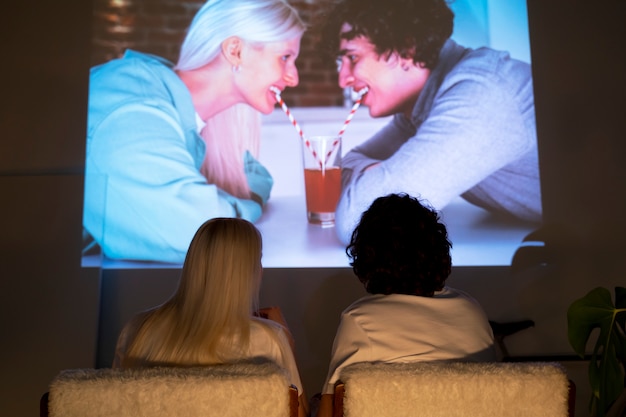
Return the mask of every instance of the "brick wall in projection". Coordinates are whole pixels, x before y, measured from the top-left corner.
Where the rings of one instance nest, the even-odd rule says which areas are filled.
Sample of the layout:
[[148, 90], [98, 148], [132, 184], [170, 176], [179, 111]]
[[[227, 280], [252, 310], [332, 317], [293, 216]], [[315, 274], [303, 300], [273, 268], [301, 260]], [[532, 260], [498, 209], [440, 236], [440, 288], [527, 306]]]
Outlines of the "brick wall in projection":
[[[178, 51], [186, 30], [194, 14], [204, 2], [200, 0], [94, 0], [93, 17], [92, 65], [99, 64], [120, 56], [128, 48], [159, 55], [176, 62]], [[283, 96], [290, 106], [312, 107], [317, 106], [340, 106], [343, 102], [342, 90], [336, 84], [337, 78], [334, 61], [322, 57], [317, 48], [317, 36], [313, 27], [302, 38], [300, 55], [297, 62], [301, 82], [298, 87], [287, 90]], [[323, 13], [330, 0], [291, 0], [290, 3], [297, 9], [305, 22], [311, 25], [318, 13]]]

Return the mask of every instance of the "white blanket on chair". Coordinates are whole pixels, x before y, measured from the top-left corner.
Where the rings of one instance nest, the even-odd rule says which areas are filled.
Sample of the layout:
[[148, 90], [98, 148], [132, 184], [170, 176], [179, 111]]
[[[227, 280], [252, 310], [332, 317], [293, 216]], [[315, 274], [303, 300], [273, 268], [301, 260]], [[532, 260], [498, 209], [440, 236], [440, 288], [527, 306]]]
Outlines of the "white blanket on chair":
[[274, 364], [246, 364], [220, 365], [198, 368], [154, 368], [121, 370], [115, 369], [79, 369], [62, 371], [53, 381], [50, 387], [49, 408], [51, 417], [115, 417], [164, 416], [172, 417], [217, 416], [221, 417], [252, 416], [285, 417], [289, 413], [289, 382], [283, 371]]
[[568, 416], [568, 378], [560, 365], [553, 363], [495, 363], [419, 362], [386, 364], [358, 363], [344, 369], [340, 379], [345, 383], [344, 412], [345, 417], [416, 417], [420, 416], [439, 417], [479, 416], [484, 417], [507, 417], [511, 416], [554, 417]]

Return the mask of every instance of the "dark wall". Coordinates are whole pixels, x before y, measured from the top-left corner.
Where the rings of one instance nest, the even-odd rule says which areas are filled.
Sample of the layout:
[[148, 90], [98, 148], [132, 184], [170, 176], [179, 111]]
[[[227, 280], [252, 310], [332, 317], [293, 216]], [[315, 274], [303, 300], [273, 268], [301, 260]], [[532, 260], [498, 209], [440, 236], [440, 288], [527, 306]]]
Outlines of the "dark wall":
[[85, 115], [88, 58], [87, 54], [90, 10], [89, 3], [83, 0], [69, 0], [61, 2], [38, 1], [6, 3], [0, 15], [0, 42], [2, 52], [0, 106], [0, 280], [0, 416], [37, 416], [39, 397], [46, 391], [49, 382], [62, 368], [92, 366], [95, 356], [99, 295], [99, 275], [81, 273], [80, 260]]
[[540, 260], [549, 262], [566, 283], [589, 282], [589, 288], [596, 285], [626, 285], [626, 276], [622, 262], [626, 249], [626, 128], [624, 124], [626, 85], [626, 1], [606, 0], [592, 4], [581, 1], [574, 2], [529, 0], [530, 27], [540, 158], [546, 225], [538, 235], [547, 242]]
[[[100, 294], [100, 273], [79, 268], [85, 119], [90, 12], [88, 0], [9, 2], [0, 15], [0, 31], [3, 59], [0, 96], [0, 280], [0, 414], [17, 417], [36, 415], [39, 398], [54, 375], [63, 368], [95, 366], [98, 346], [108, 341], [97, 341]], [[596, 285], [626, 285], [622, 261], [626, 248], [626, 196], [624, 112], [626, 61], [626, 1], [602, 0], [595, 2], [529, 0], [538, 118], [547, 226], [537, 234], [547, 242], [545, 249], [526, 255], [519, 264], [521, 270], [455, 269], [451, 282], [476, 294], [492, 317], [510, 319], [528, 316], [540, 324], [525, 334], [516, 351], [559, 353], [567, 349], [564, 314], [568, 303]], [[262, 300], [282, 305], [298, 338], [297, 345], [308, 368], [306, 378], [317, 387], [325, 353], [330, 347], [335, 321], [322, 321], [359, 293], [358, 287], [344, 281], [350, 271], [267, 270]], [[105, 311], [121, 316], [112, 300], [106, 299]], [[297, 285], [299, 279], [308, 280], [304, 286]], [[125, 309], [137, 308], [142, 300]], [[132, 279], [123, 284], [132, 289]], [[158, 285], [157, 280], [143, 285]]]
[[544, 204], [549, 223], [562, 224], [575, 235], [594, 245], [602, 245], [606, 251], [609, 242], [623, 242], [626, 222], [623, 215], [626, 207], [626, 140], [626, 131], [624, 123], [626, 82], [626, 2], [617, 0], [603, 0], [592, 5], [581, 1], [567, 2], [530, 0], [529, 6], [531, 44], [533, 60], [535, 95], [543, 187]]

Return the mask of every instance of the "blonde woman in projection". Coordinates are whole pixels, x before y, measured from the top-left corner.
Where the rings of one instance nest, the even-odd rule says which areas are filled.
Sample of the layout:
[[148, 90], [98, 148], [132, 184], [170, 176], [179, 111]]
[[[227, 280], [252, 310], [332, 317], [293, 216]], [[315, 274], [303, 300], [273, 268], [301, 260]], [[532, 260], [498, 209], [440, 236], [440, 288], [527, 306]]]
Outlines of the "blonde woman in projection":
[[171, 298], [160, 306], [136, 315], [123, 329], [118, 340], [113, 368], [129, 368], [159, 366], [202, 366], [258, 359], [273, 361], [285, 369], [290, 382], [299, 390], [299, 416], [308, 415], [308, 406], [292, 350], [293, 343], [280, 310], [270, 308], [267, 319], [259, 317], [258, 301], [262, 272], [261, 256], [262, 238], [255, 226], [246, 220], [233, 218], [216, 218], [208, 221], [200, 227], [192, 241], [184, 264], [178, 288]]
[[209, 0], [197, 11], [182, 45], [179, 59], [176, 66], [159, 57], [129, 50], [122, 57], [92, 69], [90, 81], [85, 189], [84, 226], [108, 258], [173, 262], [182, 263], [192, 235], [205, 220], [217, 217], [230, 217], [256, 221], [269, 197], [273, 182], [271, 175], [257, 160], [260, 131], [260, 113], [270, 113], [275, 107], [275, 95], [269, 87], [281, 89], [298, 85], [298, 73], [295, 63], [305, 27], [295, 10], [284, 0]]

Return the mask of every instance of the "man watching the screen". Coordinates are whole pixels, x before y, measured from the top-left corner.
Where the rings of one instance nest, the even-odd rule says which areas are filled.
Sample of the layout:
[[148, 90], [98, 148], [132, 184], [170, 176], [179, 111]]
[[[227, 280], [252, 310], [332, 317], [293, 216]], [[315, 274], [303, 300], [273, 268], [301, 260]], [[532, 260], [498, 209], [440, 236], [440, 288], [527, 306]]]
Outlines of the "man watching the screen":
[[411, 0], [383, 2], [376, 0], [343, 0], [325, 15], [323, 44], [338, 56], [339, 86], [357, 91], [367, 88], [363, 101], [372, 117], [394, 116], [392, 121], [367, 141], [351, 150], [343, 159], [343, 191], [336, 213], [337, 234], [346, 243], [361, 214], [377, 197], [394, 192], [404, 192], [421, 197], [439, 211], [458, 196], [479, 207], [525, 221], [539, 222], [542, 214], [532, 78], [530, 64], [511, 58], [508, 53], [485, 48], [471, 49], [459, 45], [451, 39], [454, 14], [444, 0]]
[[496, 360], [493, 334], [487, 316], [477, 300], [466, 292], [450, 287], [446, 283], [452, 269], [451, 246], [446, 226], [439, 218], [439, 213], [417, 199], [405, 194], [391, 194], [376, 199], [361, 217], [346, 248], [354, 274], [363, 285], [368, 294], [355, 301], [342, 312], [332, 348], [328, 374], [323, 387], [317, 417], [332, 416], [334, 386], [341, 378], [342, 370], [352, 364], [360, 362], [395, 363], [448, 360], [478, 362], [491, 362]]

